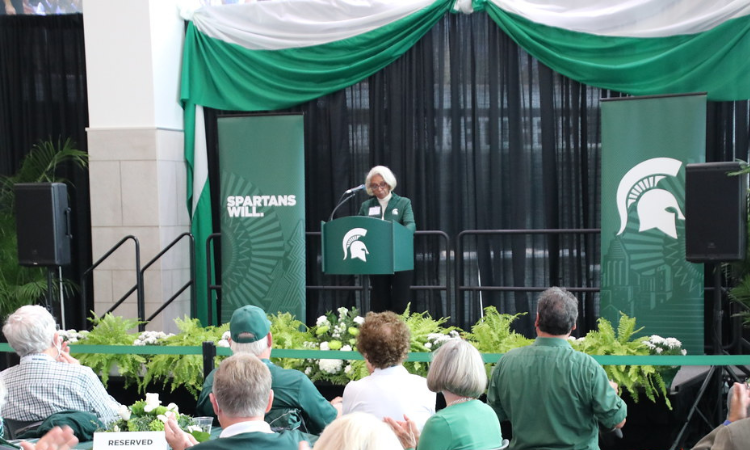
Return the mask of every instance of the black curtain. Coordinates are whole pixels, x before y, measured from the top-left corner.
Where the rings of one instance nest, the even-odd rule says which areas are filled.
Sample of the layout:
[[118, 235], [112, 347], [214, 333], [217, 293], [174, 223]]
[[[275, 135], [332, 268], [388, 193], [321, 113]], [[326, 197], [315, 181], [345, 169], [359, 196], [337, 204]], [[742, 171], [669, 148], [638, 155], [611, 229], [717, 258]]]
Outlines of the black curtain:
[[[549, 70], [513, 43], [485, 14], [448, 15], [404, 56], [384, 70], [351, 87], [291, 109], [305, 113], [306, 155], [307, 231], [319, 231], [344, 190], [361, 183], [369, 167], [380, 163], [391, 167], [400, 181], [396, 192], [412, 199], [419, 230], [443, 230], [453, 240], [448, 250], [439, 238], [421, 237], [416, 240], [416, 285], [443, 285], [454, 278], [443, 263], [449, 250], [455, 250], [460, 231], [477, 229], [598, 228], [600, 148], [599, 99], [622, 95], [582, 85]], [[35, 141], [52, 137], [72, 137], [85, 152], [88, 120], [82, 15], [0, 17], [0, 154], [0, 174], [12, 174]], [[463, 269], [457, 280], [467, 286], [542, 287], [552, 285], [598, 287], [599, 238], [595, 235], [542, 236], [516, 235], [503, 237], [467, 236], [461, 242]], [[415, 290], [412, 309], [452, 318], [462, 327], [475, 322], [482, 306], [495, 306], [503, 313], [533, 312], [535, 293], [520, 291], [465, 291], [456, 299], [451, 291]], [[708, 103], [707, 162], [748, 158], [748, 101]], [[70, 193], [74, 217], [73, 265], [65, 268], [65, 276], [75, 281], [91, 263], [88, 173], [67, 168], [62, 173], [76, 185]], [[308, 323], [326, 310], [355, 305], [356, 295], [350, 292], [308, 291]], [[319, 249], [315, 239], [308, 239], [308, 285], [355, 284], [353, 278], [324, 276], [315, 257]], [[582, 308], [580, 334], [596, 325], [598, 294], [579, 293]], [[215, 134], [209, 133], [212, 186], [219, 186]], [[342, 208], [338, 215], [355, 214], [362, 197]], [[520, 331], [530, 333], [530, 315], [516, 322]], [[67, 308], [93, 308], [71, 297]], [[209, 131], [219, 111], [208, 111]], [[463, 320], [456, 320], [457, 305], [464, 306]], [[76, 313], [68, 322], [78, 327]]]
[[[583, 229], [600, 227], [600, 99], [623, 95], [586, 86], [555, 73], [520, 48], [484, 14], [463, 15], [449, 14], [399, 60], [354, 86], [287, 110], [305, 114], [307, 231], [319, 231], [344, 190], [361, 183], [370, 167], [379, 164], [388, 165], [398, 177], [398, 193], [413, 200], [418, 230], [442, 230], [451, 237], [451, 251], [460, 248], [461, 269], [454, 281], [465, 286], [504, 286], [500, 291], [465, 290], [457, 296], [441, 290], [416, 290], [412, 296], [412, 311], [428, 311], [434, 316], [452, 316], [452, 323], [466, 328], [480, 318], [481, 307], [494, 306], [501, 312], [510, 314], [534, 312], [537, 290], [550, 285], [589, 288], [578, 292], [581, 310], [578, 332], [582, 335], [596, 326], [599, 297], [595, 290], [599, 284], [600, 240], [598, 234], [562, 234], [466, 235], [458, 242], [461, 231], [505, 229]], [[709, 103], [707, 162], [746, 157], [748, 149], [748, 105], [744, 102]], [[443, 285], [454, 276], [445, 270], [446, 250], [437, 237], [416, 238], [416, 286]], [[307, 291], [308, 324], [325, 311], [355, 304], [356, 296], [350, 292]], [[352, 285], [354, 278], [324, 276], [318, 261], [319, 244], [308, 237], [307, 285]], [[525, 314], [515, 324], [518, 331], [533, 336], [533, 314]], [[340, 209], [337, 215], [355, 215], [363, 196]], [[215, 134], [209, 133], [210, 161], [218, 161]], [[207, 111], [207, 127], [215, 126], [216, 115], [232, 112]], [[212, 186], [219, 186], [214, 165]]]
[[[22, 159], [36, 142], [47, 139], [71, 138], [80, 150], [87, 151], [86, 128], [88, 124], [87, 94], [83, 21], [82, 14], [44, 16], [0, 16], [0, 175], [10, 175], [16, 173]], [[91, 266], [91, 230], [88, 171], [66, 166], [60, 168], [59, 175], [71, 181], [74, 188], [68, 188], [69, 203], [72, 210], [72, 265], [63, 267], [63, 277], [78, 283], [81, 273]], [[67, 326], [71, 328], [82, 328], [80, 309], [93, 310], [93, 303], [81, 305], [80, 294], [65, 299]]]

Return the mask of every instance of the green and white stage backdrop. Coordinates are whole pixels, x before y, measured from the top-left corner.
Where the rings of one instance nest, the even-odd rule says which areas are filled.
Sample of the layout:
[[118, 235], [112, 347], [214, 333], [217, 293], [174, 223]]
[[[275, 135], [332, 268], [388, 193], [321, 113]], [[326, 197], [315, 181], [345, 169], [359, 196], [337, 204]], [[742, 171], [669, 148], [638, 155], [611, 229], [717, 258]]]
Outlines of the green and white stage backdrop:
[[259, 115], [257, 116], [223, 117], [218, 118], [221, 212], [222, 304], [221, 323], [228, 322], [235, 308], [250, 304], [262, 307], [267, 313], [290, 312], [297, 317], [305, 318], [305, 255], [304, 124], [302, 115]]
[[685, 261], [685, 164], [705, 162], [706, 95], [677, 96], [632, 98], [602, 101], [602, 109], [601, 279], [601, 316], [617, 324], [621, 312], [637, 319], [637, 323], [644, 328], [641, 334], [676, 337], [683, 342], [683, 347], [693, 354], [703, 354], [704, 296], [703, 265]]
[[205, 242], [211, 231], [211, 209], [202, 107], [239, 111], [270, 111], [289, 107], [350, 86], [382, 69], [406, 52], [448, 13], [485, 14], [526, 51], [556, 71], [582, 83], [635, 95], [655, 95], [706, 91], [709, 100], [741, 100], [750, 98], [750, 3], [746, 0], [686, 0], [666, 2], [662, 0], [553, 0], [541, 2], [537, 0], [278, 0], [243, 4], [181, 8], [182, 17], [189, 21], [183, 53], [181, 99], [184, 109], [188, 208], [192, 218], [191, 230], [196, 240], [197, 315], [205, 320], [207, 291]]

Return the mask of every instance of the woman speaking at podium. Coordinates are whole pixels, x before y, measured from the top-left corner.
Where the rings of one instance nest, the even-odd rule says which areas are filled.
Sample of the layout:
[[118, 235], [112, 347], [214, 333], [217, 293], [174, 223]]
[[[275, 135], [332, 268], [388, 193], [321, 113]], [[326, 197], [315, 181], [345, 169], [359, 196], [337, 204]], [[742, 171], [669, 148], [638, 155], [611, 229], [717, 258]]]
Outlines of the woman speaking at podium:
[[[398, 223], [413, 231], [417, 230], [410, 200], [393, 192], [397, 185], [396, 177], [388, 167], [382, 166], [375, 166], [368, 173], [365, 180], [366, 193], [373, 197], [363, 202], [358, 215], [381, 219]], [[399, 314], [403, 313], [410, 298], [410, 288], [413, 275], [413, 271], [400, 271], [390, 275], [369, 275], [372, 288], [370, 310], [376, 312], [389, 310]]]

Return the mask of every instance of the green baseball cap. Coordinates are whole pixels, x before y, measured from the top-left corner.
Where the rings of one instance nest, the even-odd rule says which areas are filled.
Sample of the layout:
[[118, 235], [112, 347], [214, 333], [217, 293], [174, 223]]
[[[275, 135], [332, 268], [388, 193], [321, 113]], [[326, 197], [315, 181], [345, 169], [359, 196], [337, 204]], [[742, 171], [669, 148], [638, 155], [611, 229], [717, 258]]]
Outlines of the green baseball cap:
[[255, 342], [267, 336], [270, 331], [270, 322], [262, 309], [256, 306], [246, 305], [235, 310], [232, 315], [230, 322], [230, 330], [231, 338], [234, 342], [241, 343], [250, 343]]

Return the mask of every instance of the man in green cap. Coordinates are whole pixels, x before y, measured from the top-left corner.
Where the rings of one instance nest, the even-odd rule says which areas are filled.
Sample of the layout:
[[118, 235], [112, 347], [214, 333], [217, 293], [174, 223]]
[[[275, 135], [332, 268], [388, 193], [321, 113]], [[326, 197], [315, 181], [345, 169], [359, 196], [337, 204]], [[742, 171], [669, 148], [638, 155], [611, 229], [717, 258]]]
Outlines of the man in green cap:
[[[235, 310], [230, 321], [230, 347], [234, 354], [247, 353], [258, 357], [270, 370], [274, 395], [272, 407], [265, 415], [265, 419], [274, 430], [297, 430], [313, 434], [320, 434], [326, 425], [338, 417], [341, 412], [341, 398], [337, 397], [329, 403], [318, 391], [308, 377], [296, 370], [281, 368], [270, 362], [273, 340], [270, 331], [270, 322], [262, 309], [256, 306], [246, 305]], [[196, 415], [215, 416], [209, 397], [211, 391], [216, 368], [206, 378], [196, 408]]]

